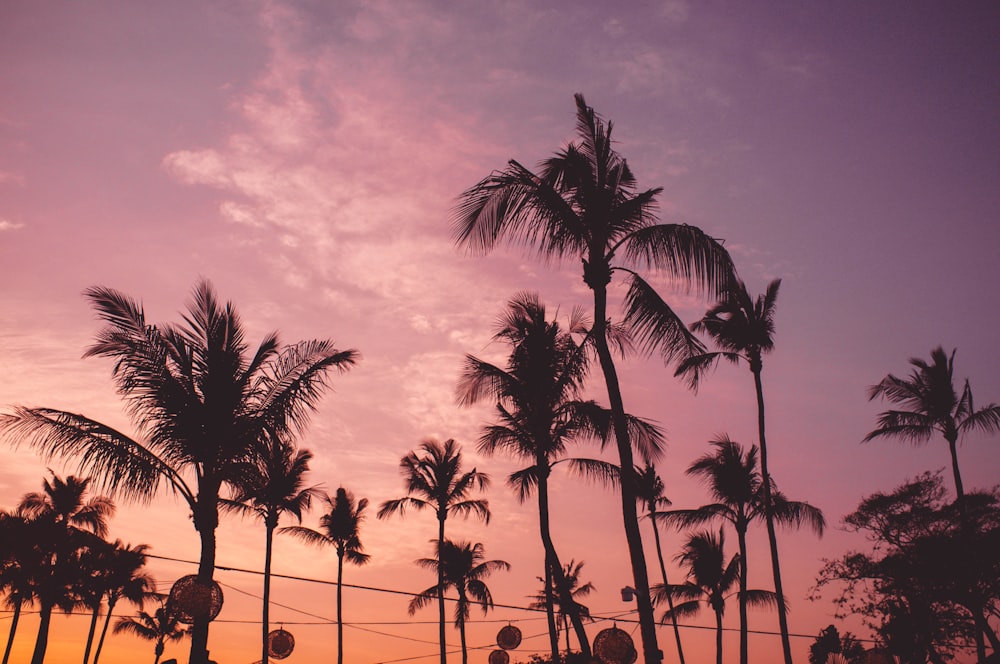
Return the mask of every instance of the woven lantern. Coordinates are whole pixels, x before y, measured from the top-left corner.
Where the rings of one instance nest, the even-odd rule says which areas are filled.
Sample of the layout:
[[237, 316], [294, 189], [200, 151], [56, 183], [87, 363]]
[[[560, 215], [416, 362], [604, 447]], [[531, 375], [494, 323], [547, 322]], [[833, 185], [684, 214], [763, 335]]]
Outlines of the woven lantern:
[[268, 637], [268, 650], [269, 656], [278, 659], [283, 659], [289, 656], [294, 649], [295, 641], [293, 635], [289, 632], [282, 629], [270, 631]]
[[495, 650], [490, 653], [488, 660], [488, 664], [509, 664], [510, 660], [509, 654], [504, 650]]
[[593, 642], [593, 651], [602, 664], [630, 664], [637, 660], [637, 653], [630, 635], [614, 626], [598, 633]]
[[507, 625], [500, 630], [497, 635], [497, 643], [500, 648], [504, 650], [510, 650], [515, 649], [521, 644], [522, 636], [520, 629], [511, 625]]
[[168, 603], [176, 614], [178, 621], [185, 624], [192, 624], [199, 619], [215, 620], [221, 610], [223, 602], [223, 594], [220, 586], [214, 581], [209, 584], [202, 582], [197, 575], [188, 575], [177, 580], [172, 586], [169, 594]]

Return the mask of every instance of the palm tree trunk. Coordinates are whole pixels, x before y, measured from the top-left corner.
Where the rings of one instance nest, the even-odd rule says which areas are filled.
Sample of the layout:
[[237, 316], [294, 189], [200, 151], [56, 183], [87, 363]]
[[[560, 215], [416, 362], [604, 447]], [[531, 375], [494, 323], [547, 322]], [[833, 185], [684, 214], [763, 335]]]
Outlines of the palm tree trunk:
[[32, 657], [31, 664], [43, 664], [47, 647], [48, 634], [51, 620], [52, 605], [47, 603], [43, 603], [40, 608], [40, 621], [35, 646]]
[[957, 501], [961, 502], [964, 497], [964, 489], [959, 469], [957, 451], [957, 432], [955, 433], [950, 433], [947, 437], [951, 459], [956, 491]]
[[93, 609], [84, 653], [83, 664], [87, 664], [89, 660], [94, 638], [96, 631], [96, 626], [99, 615], [99, 605]]
[[606, 337], [607, 303], [606, 285], [590, 285], [594, 293], [594, 339], [608, 393], [621, 470], [621, 494], [624, 528], [629, 551], [636, 597], [643, 653], [644, 664], [659, 664], [661, 656], [657, 643], [654, 618], [645, 559], [636, 508], [637, 501], [634, 476], [635, 472], [629, 432], [618, 378]]
[[544, 596], [547, 626], [549, 633], [550, 649], [553, 662], [558, 661], [558, 636], [555, 618], [552, 586], [553, 582], [553, 565], [555, 564], [546, 549], [545, 554], [545, 572], [544, 579], [545, 585]]
[[337, 608], [338, 664], [343, 664], [343, 632], [342, 609], [342, 586], [343, 560], [345, 552], [343, 549], [338, 549], [338, 560], [337, 589], [336, 596]]
[[723, 664], [723, 617], [721, 611], [716, 611], [716, 643], [717, 653], [716, 660], [717, 664]]
[[18, 624], [22, 606], [22, 602], [18, 601], [15, 605], [10, 628], [8, 641], [5, 650], [2, 662], [2, 664], [8, 664], [14, 638]]
[[[203, 583], [211, 585], [214, 581], [214, 576], [216, 549], [216, 528], [218, 524], [217, 500], [218, 490], [217, 486], [215, 493], [216, 499], [203, 503], [207, 490], [200, 486], [199, 502], [196, 506], [195, 515], [196, 521], [195, 525], [200, 535], [201, 547], [198, 574], [199, 580]], [[189, 664], [208, 664], [208, 638], [210, 621], [206, 618], [197, 618], [191, 628], [191, 643]], [[204, 476], [201, 484], [205, 483]]]
[[761, 375], [762, 368], [759, 356], [751, 359], [750, 363], [754, 379], [758, 411], [758, 433], [759, 437], [761, 470], [764, 494], [764, 509], [766, 526], [770, 548], [773, 579], [778, 602], [777, 606], [784, 664], [792, 664], [790, 641], [785, 604], [781, 580], [780, 569], [771, 495], [771, 481], [767, 463], [768, 458], [765, 434], [765, 411]]
[[[655, 510], [653, 505], [649, 505], [650, 518], [653, 529], [655, 545], [664, 588], [669, 586], [662, 553], [661, 542], [656, 522], [652, 515]], [[685, 664], [680, 633], [676, 615], [674, 615], [674, 606], [671, 594], [667, 592], [667, 600], [677, 647], [679, 664]]]
[[[547, 479], [540, 474], [538, 489], [539, 511], [539, 521], [542, 540], [546, 555], [546, 559], [550, 561], [551, 566], [548, 572], [552, 574], [560, 600], [560, 605], [563, 612], [569, 615], [581, 646], [581, 651], [588, 660], [591, 656], [591, 652], [588, 639], [579, 610], [571, 595], [562, 565], [555, 550], [550, 531], [549, 509]], [[554, 657], [558, 657], [558, 643], [553, 619], [550, 628], [551, 641]], [[547, 603], [550, 598], [546, 597]]]
[[440, 507], [438, 513], [439, 528], [438, 539], [438, 556], [437, 575], [438, 579], [437, 590], [439, 609], [439, 632], [440, 660], [441, 664], [447, 664], [446, 639], [445, 623], [446, 619], [445, 611], [444, 588], [444, 572], [441, 560], [441, 554], [443, 547], [445, 530], [446, 508]]
[[154, 664], [158, 664], [161, 657], [164, 651], [164, 639], [161, 635], [157, 641], [155, 648], [155, 655]]
[[740, 625], [740, 664], [748, 664], [748, 632], [747, 599], [748, 572], [747, 565], [746, 523], [737, 525], [737, 532], [740, 557], [739, 598], [738, 596]]
[[[465, 620], [460, 616], [458, 622], [457, 620], [460, 634], [460, 638], [462, 657], [462, 664], [468, 664], [468, 660], [465, 625]], [[459, 610], [462, 611], [461, 607], [465, 605], [466, 601], [464, 594], [460, 594], [459, 601]]]
[[94, 656], [93, 664], [98, 664], [99, 658], [102, 651], [103, 645], [112, 614], [115, 603], [109, 596], [108, 609], [105, 622], [104, 623]]
[[277, 519], [268, 514], [266, 521], [266, 537], [262, 617], [262, 656], [261, 660], [262, 664], [268, 664], [269, 660], [268, 633], [269, 635], [269, 613], [271, 569], [273, 538], [273, 533]]

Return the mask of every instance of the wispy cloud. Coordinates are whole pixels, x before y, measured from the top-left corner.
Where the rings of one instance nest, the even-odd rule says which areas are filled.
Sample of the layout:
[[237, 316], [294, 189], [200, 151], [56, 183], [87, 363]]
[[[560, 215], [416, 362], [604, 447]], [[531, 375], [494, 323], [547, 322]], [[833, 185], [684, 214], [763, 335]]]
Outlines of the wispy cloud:
[[20, 223], [13, 222], [9, 220], [4, 218], [0, 218], [0, 232], [12, 231], [20, 229], [24, 227], [24, 224]]

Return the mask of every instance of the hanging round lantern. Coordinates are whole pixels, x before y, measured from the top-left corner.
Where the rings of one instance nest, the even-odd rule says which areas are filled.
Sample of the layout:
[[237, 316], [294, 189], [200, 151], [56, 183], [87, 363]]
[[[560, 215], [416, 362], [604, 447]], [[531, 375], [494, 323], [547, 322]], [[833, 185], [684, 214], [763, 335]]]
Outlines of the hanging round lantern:
[[294, 649], [295, 641], [293, 635], [289, 632], [282, 629], [270, 631], [268, 637], [268, 650], [269, 656], [278, 659], [283, 659], [289, 656]]
[[168, 603], [175, 613], [179, 622], [186, 624], [191, 624], [200, 619], [214, 620], [221, 610], [223, 603], [223, 594], [220, 586], [214, 581], [209, 584], [201, 581], [197, 575], [187, 575], [177, 580], [172, 586], [169, 594]]
[[509, 664], [510, 660], [509, 654], [504, 650], [495, 650], [490, 653], [488, 660], [488, 664]]
[[593, 652], [603, 664], [630, 664], [637, 660], [637, 653], [632, 640], [628, 633], [614, 626], [598, 633], [593, 642]]
[[497, 644], [501, 649], [506, 650], [516, 649], [521, 644], [522, 636], [520, 629], [514, 626], [508, 624], [499, 631], [497, 635]]

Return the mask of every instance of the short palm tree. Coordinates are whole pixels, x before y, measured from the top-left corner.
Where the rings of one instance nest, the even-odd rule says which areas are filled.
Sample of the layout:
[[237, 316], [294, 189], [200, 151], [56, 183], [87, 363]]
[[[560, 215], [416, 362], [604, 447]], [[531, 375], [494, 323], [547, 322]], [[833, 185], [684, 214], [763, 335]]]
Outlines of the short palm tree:
[[[738, 583], [739, 571], [742, 565], [740, 556], [736, 553], [727, 563], [724, 551], [724, 535], [721, 528], [717, 534], [707, 531], [696, 533], [689, 537], [677, 559], [688, 571], [687, 580], [682, 584], [657, 587], [657, 597], [662, 597], [669, 594], [681, 602], [663, 616], [662, 622], [668, 619], [670, 613], [682, 617], [697, 614], [703, 603], [711, 608], [716, 617], [716, 663], [723, 664], [723, 619], [726, 601], [733, 593], [733, 586]], [[755, 606], [773, 606], [778, 603], [777, 596], [774, 592], [762, 590], [749, 590], [744, 594], [748, 603]]]
[[868, 393], [869, 399], [882, 398], [899, 405], [904, 409], [883, 411], [879, 416], [878, 427], [864, 437], [863, 443], [878, 438], [896, 438], [916, 444], [927, 442], [935, 433], [942, 434], [949, 447], [957, 498], [961, 500], [964, 496], [964, 489], [959, 469], [957, 447], [960, 436], [969, 431], [996, 433], [1000, 428], [1000, 405], [992, 403], [978, 409], [974, 407], [971, 388], [967, 379], [960, 393], [956, 391], [954, 380], [954, 351], [948, 356], [940, 345], [932, 350], [930, 364], [919, 357], [908, 360], [914, 368], [908, 379], [889, 374], [877, 384], [870, 387]]
[[[591, 620], [589, 608], [577, 600], [586, 597], [596, 589], [591, 582], [581, 583], [581, 574], [584, 561], [577, 562], [571, 559], [563, 568], [562, 573], [568, 588], [568, 602], [562, 594], [556, 595], [556, 609], [561, 620], [566, 639], [566, 651], [568, 656], [571, 650], [568, 620], [574, 612], [587, 620]], [[547, 603], [547, 598], [553, 595], [553, 576], [549, 575], [548, 579], [544, 578], [538, 578], [543, 584], [543, 591], [534, 597], [530, 607], [536, 609], [545, 607]], [[558, 654], [552, 661], [558, 661]]]
[[36, 542], [40, 565], [33, 583], [33, 592], [39, 603], [40, 624], [31, 664], [43, 664], [47, 647], [52, 609], [58, 606], [69, 613], [79, 604], [79, 587], [82, 581], [81, 572], [84, 568], [82, 557], [91, 549], [104, 544], [102, 539], [107, 533], [107, 522], [116, 509], [108, 497], [99, 496], [88, 500], [86, 496], [91, 479], [72, 476], [63, 479], [53, 473], [52, 480], [43, 480], [43, 491], [25, 494], [18, 507], [18, 512], [36, 524], [39, 538]]
[[117, 539], [106, 549], [107, 555], [103, 557], [104, 563], [99, 585], [107, 605], [107, 611], [99, 639], [94, 653], [93, 664], [98, 664], [112, 614], [119, 601], [124, 600], [137, 606], [141, 609], [145, 601], [155, 596], [155, 581], [144, 571], [149, 547], [144, 544], [134, 546], [128, 545]]
[[720, 243], [692, 225], [656, 223], [656, 199], [662, 189], [637, 191], [635, 177], [624, 158], [612, 146], [612, 124], [601, 119], [579, 94], [575, 97], [577, 112], [577, 139], [542, 163], [537, 173], [511, 159], [504, 170], [495, 171], [459, 196], [453, 227], [457, 242], [475, 252], [486, 253], [502, 242], [534, 249], [543, 260], [567, 258], [582, 260], [584, 281], [593, 292], [593, 340], [607, 388], [623, 480], [622, 512], [637, 598], [645, 664], [660, 664], [656, 633], [634, 491], [632, 443], [616, 369], [608, 339], [608, 286], [616, 270], [629, 280], [625, 319], [639, 331], [638, 338], [670, 360], [697, 352], [701, 347], [673, 312], [639, 274], [626, 266], [630, 264], [662, 270], [691, 284], [714, 289], [727, 282], [733, 271], [731, 259]]
[[493, 605], [491, 593], [484, 580], [496, 571], [509, 570], [511, 565], [501, 560], [485, 560], [484, 549], [481, 543], [472, 544], [468, 542], [445, 540], [438, 544], [436, 559], [426, 558], [416, 561], [420, 566], [437, 571], [439, 580], [437, 585], [427, 588], [412, 599], [409, 606], [410, 615], [440, 596], [449, 588], [454, 588], [458, 596], [455, 607], [455, 625], [459, 629], [463, 664], [467, 664], [468, 660], [465, 626], [470, 614], [470, 605], [474, 602], [480, 605], [485, 615]]
[[308, 472], [312, 453], [307, 450], [297, 450], [289, 443], [275, 436], [258, 446], [257, 453], [245, 469], [245, 476], [236, 484], [233, 498], [223, 501], [226, 507], [255, 514], [265, 524], [265, 551], [262, 620], [262, 663], [269, 664], [269, 616], [271, 569], [273, 549], [273, 535], [283, 514], [290, 514], [301, 522], [303, 512], [308, 509], [313, 498], [321, 494], [318, 487], [305, 487], [305, 477]]
[[[203, 584], [213, 583], [221, 487], [235, 486], [256, 445], [271, 435], [288, 436], [302, 429], [323, 392], [331, 369], [347, 370], [358, 358], [355, 350], [338, 350], [330, 341], [305, 341], [282, 347], [275, 333], [269, 334], [251, 355], [241, 318], [231, 303], [220, 303], [209, 281], [198, 282], [182, 325], [148, 323], [141, 305], [118, 291], [98, 286], [85, 292], [105, 326], [85, 355], [114, 358], [113, 378], [140, 437], [133, 438], [83, 415], [47, 408], [15, 407], [13, 414], [0, 415], [0, 435], [15, 444], [26, 443], [48, 457], [73, 457], [105, 487], [128, 499], [151, 500], [164, 485], [183, 499], [201, 539], [198, 575]], [[204, 664], [208, 657], [209, 619], [198, 617], [192, 627], [191, 664]]]
[[141, 611], [134, 617], [125, 617], [119, 618], [113, 630], [113, 634], [130, 634], [146, 640], [155, 642], [154, 650], [155, 656], [153, 664], [157, 664], [163, 654], [166, 641], [179, 641], [190, 632], [181, 627], [176, 616], [165, 606], [161, 606], [152, 615]]
[[37, 574], [40, 563], [35, 543], [38, 539], [33, 532], [38, 528], [20, 512], [0, 511], [0, 589], [4, 594], [4, 606], [12, 611], [11, 621], [2, 664], [8, 664], [22, 608], [31, 603], [34, 595], [33, 582]]
[[290, 534], [310, 544], [334, 546], [338, 557], [337, 585], [338, 664], [343, 664], [342, 578], [344, 561], [360, 566], [366, 564], [371, 557], [365, 553], [359, 535], [360, 527], [368, 501], [365, 497], [355, 502], [354, 494], [341, 486], [337, 491], [334, 499], [327, 498], [330, 508], [329, 512], [320, 517], [320, 531], [300, 526], [282, 528], [280, 532]]
[[[692, 389], [697, 390], [701, 377], [722, 358], [735, 364], [746, 362], [753, 376], [757, 403], [758, 434], [760, 449], [760, 462], [765, 510], [765, 522], [770, 548], [773, 580], [776, 594], [783, 597], [778, 548], [773, 513], [766, 507], [772, 504], [770, 493], [772, 484], [768, 461], [768, 451], [765, 433], [765, 407], [762, 383], [763, 356], [773, 350], [774, 340], [776, 301], [781, 279], [771, 281], [763, 295], [752, 298], [742, 280], [734, 279], [719, 301], [710, 308], [702, 318], [691, 326], [694, 331], [706, 333], [721, 350], [693, 355], [678, 364], [675, 375], [686, 377]], [[792, 664], [791, 649], [786, 607], [783, 601], [777, 604], [784, 663]]]
[[[687, 470], [687, 474], [700, 478], [707, 484], [710, 494], [717, 502], [692, 510], [676, 510], [657, 513], [654, 518], [662, 522], [681, 527], [697, 526], [718, 519], [730, 522], [737, 534], [740, 560], [739, 591], [740, 633], [740, 664], [746, 664], [748, 660], [748, 623], [747, 619], [748, 597], [747, 593], [748, 567], [747, 532], [750, 524], [765, 516], [763, 485], [757, 462], [757, 447], [752, 445], [748, 452], [738, 443], [724, 435], [710, 443], [716, 451], [704, 455], [692, 463]], [[825, 521], [821, 510], [805, 502], [790, 501], [772, 486], [771, 495], [773, 517], [778, 524], [794, 527], [809, 526], [821, 537], [825, 526]]]
[[[459, 446], [452, 438], [442, 443], [430, 438], [422, 443], [417, 451], [412, 451], [401, 459], [400, 466], [407, 489], [407, 496], [383, 502], [377, 514], [378, 519], [382, 519], [396, 513], [404, 515], [407, 508], [417, 510], [432, 509], [438, 522], [437, 552], [444, 550], [446, 520], [449, 515], [476, 516], [488, 523], [490, 516], [487, 500], [469, 497], [475, 489], [483, 490], [489, 486], [489, 476], [474, 469], [462, 472], [462, 456]], [[439, 633], [440, 657], [441, 664], [446, 664], [445, 608], [443, 567], [438, 565]]]

